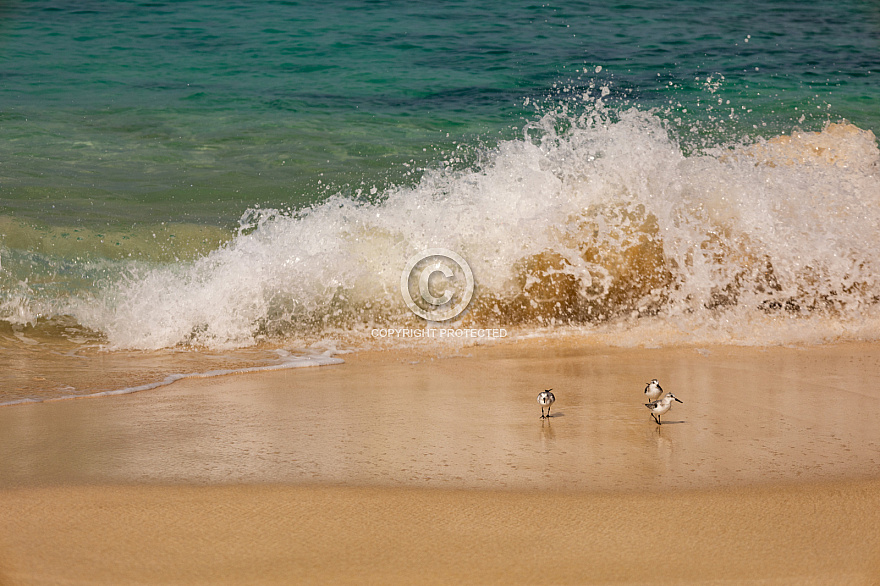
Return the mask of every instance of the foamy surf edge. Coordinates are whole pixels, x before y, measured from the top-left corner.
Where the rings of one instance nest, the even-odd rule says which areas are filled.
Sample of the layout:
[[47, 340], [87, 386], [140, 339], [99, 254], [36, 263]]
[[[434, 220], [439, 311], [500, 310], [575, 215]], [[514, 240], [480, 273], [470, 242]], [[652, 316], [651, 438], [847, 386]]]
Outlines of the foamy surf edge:
[[279, 363], [270, 365], [249, 367], [237, 369], [221, 369], [191, 373], [177, 373], [168, 375], [160, 381], [126, 388], [79, 395], [66, 395], [41, 399], [31, 398], [21, 399], [0, 403], [0, 407], [27, 404], [42, 403], [76, 399], [85, 399], [121, 395], [131, 394], [163, 387], [184, 379], [211, 378], [230, 375], [282, 370], [300, 368], [344, 364], [344, 360], [333, 355], [331, 351], [320, 353], [301, 355], [292, 355], [284, 351], [278, 351], [285, 354]]

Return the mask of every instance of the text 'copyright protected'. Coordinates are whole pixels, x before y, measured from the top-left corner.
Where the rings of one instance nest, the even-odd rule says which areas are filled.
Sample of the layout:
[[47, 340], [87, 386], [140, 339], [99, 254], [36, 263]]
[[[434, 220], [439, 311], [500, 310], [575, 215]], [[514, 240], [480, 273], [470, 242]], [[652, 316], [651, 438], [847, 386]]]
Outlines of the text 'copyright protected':
[[454, 329], [430, 328], [423, 329], [411, 328], [376, 328], [371, 330], [371, 335], [376, 338], [388, 338], [392, 337], [403, 338], [480, 338], [491, 339], [507, 337], [508, 333], [506, 329], [502, 328], [496, 328], [464, 329], [460, 328]]

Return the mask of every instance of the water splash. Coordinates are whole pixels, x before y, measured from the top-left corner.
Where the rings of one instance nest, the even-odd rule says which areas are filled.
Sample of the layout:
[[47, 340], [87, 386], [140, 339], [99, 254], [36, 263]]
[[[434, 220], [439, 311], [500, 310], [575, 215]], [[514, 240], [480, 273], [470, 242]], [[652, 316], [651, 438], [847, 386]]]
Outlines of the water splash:
[[67, 314], [86, 327], [104, 334], [110, 347], [152, 349], [182, 345], [233, 348], [269, 341], [362, 334], [373, 326], [421, 326], [401, 300], [398, 285], [407, 258], [421, 250], [440, 246], [466, 257], [477, 280], [477, 292], [462, 324], [515, 327], [524, 332], [564, 327], [626, 343], [645, 339], [645, 329], [680, 333], [657, 338], [679, 342], [829, 339], [876, 337], [879, 291], [880, 155], [874, 135], [849, 124], [830, 124], [820, 132], [797, 132], [767, 140], [721, 143], [698, 151], [684, 147], [663, 115], [631, 108], [612, 113], [599, 106], [581, 113], [551, 112], [524, 127], [522, 139], [502, 142], [471, 168], [456, 169], [451, 165], [426, 173], [415, 187], [392, 187], [371, 203], [337, 195], [321, 204], [295, 212], [248, 210], [234, 239], [198, 259], [167, 264], [122, 263], [123, 275], [106, 279], [90, 294], [75, 293], [37, 311], [6, 295], [2, 317]]

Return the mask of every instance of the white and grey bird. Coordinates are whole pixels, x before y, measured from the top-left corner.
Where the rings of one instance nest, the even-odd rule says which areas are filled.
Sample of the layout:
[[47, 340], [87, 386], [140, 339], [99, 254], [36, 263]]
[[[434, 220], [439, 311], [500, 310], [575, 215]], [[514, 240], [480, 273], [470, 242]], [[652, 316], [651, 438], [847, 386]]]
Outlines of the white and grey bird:
[[[550, 417], [550, 408], [555, 401], [555, 397], [553, 393], [551, 388], [540, 393], [537, 398], [537, 402], [542, 406], [542, 419]], [[547, 409], [547, 413], [545, 417], [544, 413], [544, 409], [545, 405]]]
[[651, 414], [657, 424], [661, 425], [660, 417], [671, 409], [672, 403], [674, 400], [680, 403], [684, 403], [670, 393], [663, 398], [657, 401], [653, 401], [646, 404], [646, 406], [651, 412]]
[[652, 379], [647, 385], [644, 391], [645, 396], [649, 402], [653, 402], [658, 400], [663, 393], [663, 390], [659, 383], [658, 379]]

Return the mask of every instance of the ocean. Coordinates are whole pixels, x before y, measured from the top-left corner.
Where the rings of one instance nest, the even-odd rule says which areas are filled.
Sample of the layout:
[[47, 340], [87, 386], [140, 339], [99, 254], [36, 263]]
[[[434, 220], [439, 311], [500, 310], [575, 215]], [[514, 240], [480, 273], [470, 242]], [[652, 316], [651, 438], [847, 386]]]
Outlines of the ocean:
[[[13, 0], [0, 7], [0, 404], [152, 388], [183, 376], [336, 363], [340, 353], [367, 348], [441, 344], [437, 338], [411, 334], [428, 329], [504, 331], [507, 336], [576, 336], [599, 345], [631, 346], [812, 344], [880, 338], [880, 59], [880, 5], [872, 1], [543, 3], [458, 0], [434, 4], [398, 1], [169, 2]], [[473, 296], [462, 312], [442, 323], [426, 322], [407, 306], [400, 273], [418, 253], [438, 248], [461, 256], [472, 270]], [[428, 290], [443, 292], [435, 277]]]

